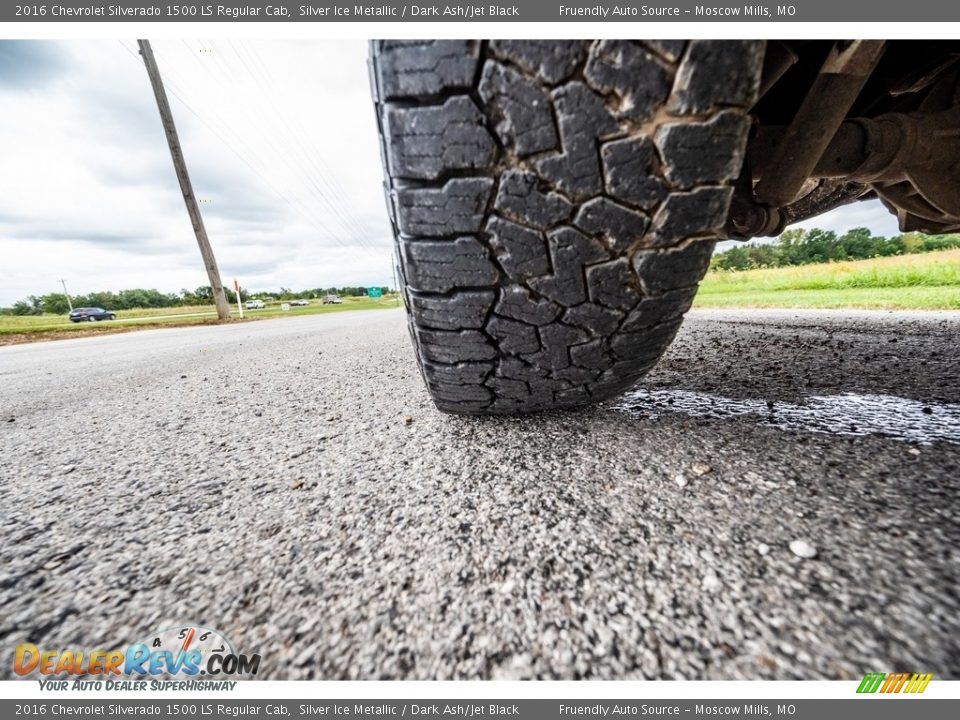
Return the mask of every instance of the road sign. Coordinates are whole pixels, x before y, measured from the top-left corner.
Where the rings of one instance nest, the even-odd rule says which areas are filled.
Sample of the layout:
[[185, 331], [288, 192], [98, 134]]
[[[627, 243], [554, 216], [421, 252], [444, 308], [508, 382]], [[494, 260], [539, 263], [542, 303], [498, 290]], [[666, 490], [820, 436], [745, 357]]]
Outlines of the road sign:
[[370, 298], [380, 298], [382, 295], [382, 291], [380, 287], [371, 287], [367, 289], [367, 296]]

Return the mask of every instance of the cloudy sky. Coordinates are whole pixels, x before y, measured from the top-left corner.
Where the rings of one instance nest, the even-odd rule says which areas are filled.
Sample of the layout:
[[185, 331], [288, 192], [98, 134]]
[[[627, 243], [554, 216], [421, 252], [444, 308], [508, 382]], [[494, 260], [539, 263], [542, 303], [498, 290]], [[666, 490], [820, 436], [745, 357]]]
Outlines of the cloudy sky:
[[[236, 276], [251, 289], [299, 288], [338, 285], [392, 285], [389, 229], [385, 215], [375, 121], [369, 95], [364, 42], [191, 41], [154, 43], [196, 192], [224, 280]], [[174, 172], [148, 79], [134, 42], [0, 42], [0, 164], [0, 306], [29, 295], [57, 291], [59, 278], [65, 278], [71, 292], [144, 287], [173, 291], [208, 284]]]
[[[246, 288], [261, 290], [349, 285], [392, 285], [390, 239], [382, 192], [380, 160], [366, 69], [366, 42], [354, 41], [282, 42], [217, 40], [155, 41], [154, 46], [206, 224], [225, 282], [236, 276]], [[58, 291], [61, 277], [73, 293], [141, 287], [173, 292], [208, 284], [175, 177], [150, 87], [133, 40], [62, 42], [0, 41], [0, 306], [28, 296]], [[860, 204], [805, 223], [839, 231], [863, 224], [882, 234], [896, 233], [895, 223], [878, 204]]]

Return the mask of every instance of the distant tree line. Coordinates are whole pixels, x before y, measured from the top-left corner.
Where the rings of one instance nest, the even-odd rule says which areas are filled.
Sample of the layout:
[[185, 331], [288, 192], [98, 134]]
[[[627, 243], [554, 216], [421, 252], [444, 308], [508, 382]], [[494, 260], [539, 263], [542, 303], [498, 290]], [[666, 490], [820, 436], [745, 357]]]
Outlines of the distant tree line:
[[[193, 290], [183, 289], [178, 293], [164, 293], [154, 289], [133, 289], [116, 292], [109, 291], [95, 292], [84, 295], [71, 295], [72, 307], [100, 307], [111, 310], [119, 310], [174, 307], [213, 304], [213, 294], [211, 286], [202, 286]], [[321, 298], [329, 294], [336, 294], [342, 297], [367, 296], [367, 287], [318, 288], [301, 291], [283, 288], [278, 292], [265, 292], [253, 293], [242, 287], [239, 294], [242, 302], [252, 298], [274, 299], [278, 301]], [[69, 310], [68, 298], [62, 293], [52, 293], [40, 296], [32, 295], [25, 299], [18, 301], [10, 308], [0, 308], [0, 313], [16, 315], [66, 314]], [[224, 288], [229, 303], [236, 303], [237, 295], [232, 288]], [[380, 291], [385, 295], [393, 291], [384, 285]]]
[[818, 229], [803, 230], [797, 229], [787, 230], [772, 242], [766, 243], [753, 242], [739, 245], [714, 255], [711, 261], [711, 270], [741, 270], [757, 268], [792, 266], [837, 261], [862, 259], [927, 252], [960, 247], [960, 235], [926, 235], [918, 233], [908, 233], [891, 237], [875, 236], [866, 228], [855, 228], [839, 236], [835, 232]]
[[[367, 286], [347, 286], [343, 287], [315, 288], [298, 291], [282, 287], [277, 291], [250, 292], [249, 297], [258, 298], [270, 297], [279, 300], [308, 299], [318, 299], [330, 294], [334, 294], [344, 297], [363, 297], [367, 295]], [[391, 288], [383, 286], [379, 289], [383, 295], [393, 292]], [[241, 295], [246, 299], [244, 295], [247, 291], [241, 287]]]

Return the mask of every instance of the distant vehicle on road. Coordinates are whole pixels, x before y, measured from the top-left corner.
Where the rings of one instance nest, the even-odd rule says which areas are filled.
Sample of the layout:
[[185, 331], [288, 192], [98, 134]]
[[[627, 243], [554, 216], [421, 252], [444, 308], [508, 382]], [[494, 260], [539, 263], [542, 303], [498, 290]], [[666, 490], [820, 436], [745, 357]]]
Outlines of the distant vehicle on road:
[[260, 300], [248, 300], [245, 304], [245, 308], [249, 310], [256, 309], [265, 309], [265, 303]]
[[310, 301], [306, 299], [298, 299], [290, 301], [290, 305], [297, 307], [308, 306], [310, 305]]
[[76, 308], [69, 313], [69, 318], [71, 322], [111, 320], [117, 319], [115, 313], [106, 310], [102, 308]]
[[342, 300], [340, 296], [335, 294], [328, 294], [323, 299], [323, 304], [341, 304]]

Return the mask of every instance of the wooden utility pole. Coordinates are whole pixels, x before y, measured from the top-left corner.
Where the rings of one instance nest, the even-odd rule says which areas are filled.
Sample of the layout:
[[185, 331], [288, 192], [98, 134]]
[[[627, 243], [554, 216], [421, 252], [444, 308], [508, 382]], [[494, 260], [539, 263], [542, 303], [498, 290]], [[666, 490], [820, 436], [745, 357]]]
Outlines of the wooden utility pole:
[[137, 40], [146, 67], [160, 114], [176, 173], [193, 227], [210, 283], [219, 320], [227, 320], [230, 316], [229, 307], [214, 254], [209, 241], [192, 187], [169, 104], [152, 49], [149, 40]]
[[63, 287], [65, 296], [68, 302], [69, 311], [72, 312], [73, 308], [71, 298], [67, 290], [64, 278], [60, 280]]

